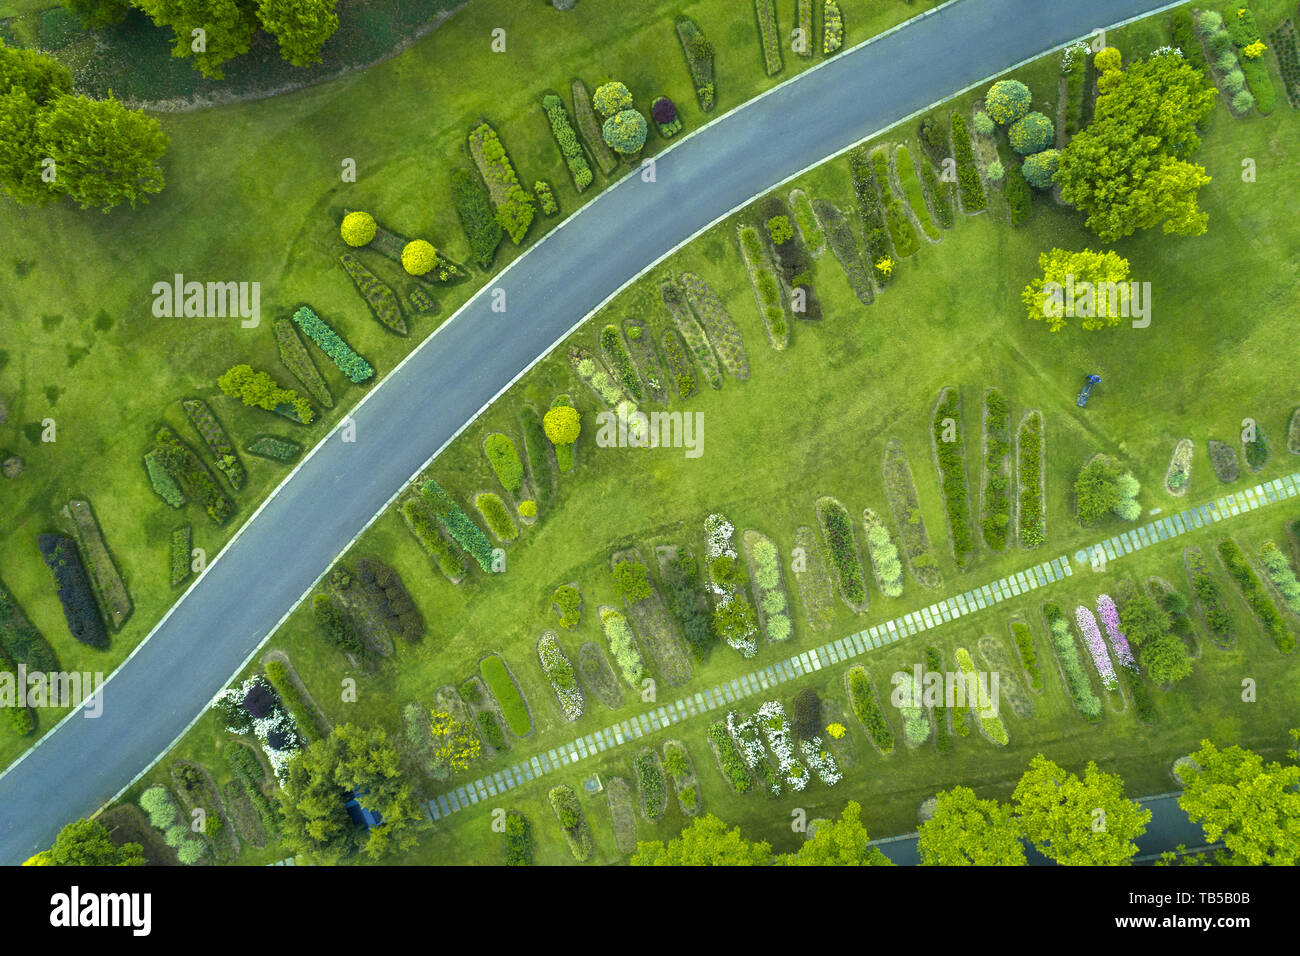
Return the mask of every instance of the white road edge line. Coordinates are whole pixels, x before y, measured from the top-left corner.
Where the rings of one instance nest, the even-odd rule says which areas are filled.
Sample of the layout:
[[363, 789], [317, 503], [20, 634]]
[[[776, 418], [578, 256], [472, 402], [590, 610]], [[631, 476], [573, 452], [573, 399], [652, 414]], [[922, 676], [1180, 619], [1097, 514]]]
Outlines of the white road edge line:
[[[990, 74], [925, 106], [812, 163], [745, 200], [696, 231], [639, 271], [577, 322], [506, 384], [425, 461], [331, 560], [328, 565], [260, 641], [230, 678], [239, 675], [338, 561], [457, 437], [518, 381], [629, 286], [704, 233], [761, 197], [904, 123], [983, 84], [1069, 46], [1082, 38], [1074, 38], [1030, 56], [996, 73]], [[334, 436], [380, 387], [396, 376], [421, 349], [522, 260], [606, 195], [641, 172], [638, 167], [601, 191], [507, 265], [438, 326], [357, 402], [267, 496], [163, 617], [97, 689], [95, 695], [147, 644], [194, 588], [312, 456]], [[955, 4], [975, 0], [948, 0], [802, 71], [716, 117], [654, 156], [661, 157], [715, 124], [735, 116], [766, 97], [852, 53]], [[97, 816], [157, 765], [202, 718], [218, 695], [214, 695], [176, 737], [144, 768], [91, 815]], [[94, 694], [71, 711], [0, 774], [0, 781], [94, 699]], [[1173, 1], [1103, 28], [1114, 30], [1186, 4], [1187, 0]]]

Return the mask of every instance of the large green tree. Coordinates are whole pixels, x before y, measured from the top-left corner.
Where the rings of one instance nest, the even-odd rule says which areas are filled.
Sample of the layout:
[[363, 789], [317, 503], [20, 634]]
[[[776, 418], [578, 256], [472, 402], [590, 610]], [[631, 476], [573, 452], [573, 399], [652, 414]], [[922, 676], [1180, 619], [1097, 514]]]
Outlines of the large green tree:
[[132, 206], [161, 191], [165, 181], [160, 163], [170, 143], [157, 120], [141, 112], [127, 109], [115, 99], [100, 100], [64, 95], [53, 101], [38, 117], [37, 132], [41, 148], [53, 162], [57, 192], [69, 196], [83, 208], [99, 208], [106, 212], [124, 202]]
[[192, 59], [198, 69], [209, 78], [220, 79], [224, 76], [221, 66], [224, 62], [249, 50], [252, 38], [258, 27], [255, 4], [250, 0], [132, 0], [157, 26], [170, 28], [174, 34], [172, 53], [175, 57]]
[[[372, 860], [392, 850], [408, 849], [429, 825], [402, 773], [397, 752], [380, 728], [362, 728], [352, 724], [337, 725], [328, 737], [317, 741], [291, 759], [280, 795], [283, 812], [283, 840], [295, 852], [310, 854], [323, 862], [335, 863], [361, 848]], [[361, 805], [381, 815], [381, 823], [365, 832], [354, 824], [344, 807], [353, 793]]]
[[93, 30], [122, 21], [133, 6], [129, 0], [60, 0], [63, 6], [78, 16], [87, 28]]
[[939, 793], [934, 815], [919, 827], [918, 848], [923, 865], [951, 866], [962, 865], [1025, 865], [1026, 856], [1011, 809], [995, 800], [982, 800], [968, 787], [959, 786]]
[[888, 866], [893, 865], [878, 848], [868, 846], [869, 835], [860, 820], [861, 806], [855, 801], [849, 801], [838, 820], [821, 822], [816, 828], [813, 836], [802, 844], [797, 852], [783, 855], [778, 859], [782, 864], [793, 866]]
[[109, 833], [102, 823], [94, 820], [83, 819], [67, 824], [59, 833], [52, 848], [42, 857], [43, 865], [72, 866], [136, 866], [145, 864], [141, 845], [137, 843], [128, 843], [118, 846], [111, 841]]
[[738, 828], [727, 829], [725, 822], [710, 814], [698, 818], [680, 832], [679, 836], [667, 842], [657, 841], [639, 843], [630, 861], [633, 866], [759, 866], [772, 864], [774, 858], [770, 845], [765, 842], [752, 842], [744, 838]]
[[1157, 55], [1109, 75], [1116, 76], [1096, 102], [1093, 122], [1075, 136], [1062, 152], [1055, 178], [1065, 200], [1087, 213], [1086, 225], [1107, 242], [1162, 223], [1167, 234], [1196, 235], [1205, 231], [1209, 217], [1197, 207], [1197, 191], [1210, 180], [1202, 167], [1186, 161], [1201, 144], [1196, 128], [1212, 110], [1216, 93], [1200, 72], [1176, 55]]
[[1209, 844], [1222, 840], [1230, 853], [1232, 862], [1253, 865], [1297, 865], [1300, 861], [1300, 767], [1264, 762], [1260, 755], [1236, 745], [1221, 750], [1208, 740], [1203, 740], [1199, 751], [1191, 756], [1195, 764], [1179, 803], [1192, 821], [1200, 823]]
[[320, 51], [324, 44], [338, 29], [339, 22], [335, 10], [338, 0], [258, 0], [257, 13], [263, 28], [277, 39], [283, 58], [294, 66], [305, 67], [321, 62]]
[[0, 40], [0, 142], [5, 145], [0, 151], [0, 190], [20, 202], [42, 204], [58, 195], [53, 183], [42, 179], [42, 161], [47, 155], [41, 144], [38, 123], [39, 112], [51, 101], [69, 92], [73, 88], [70, 73], [54, 59], [31, 50], [8, 47]]
[[1032, 761], [1014, 790], [1013, 805], [1021, 832], [1044, 855], [1062, 865], [1128, 865], [1138, 848], [1134, 840], [1145, 831], [1152, 812], [1125, 797], [1123, 779], [1115, 774], [1105, 774], [1090, 760], [1082, 777], [1068, 772], [1039, 753]]

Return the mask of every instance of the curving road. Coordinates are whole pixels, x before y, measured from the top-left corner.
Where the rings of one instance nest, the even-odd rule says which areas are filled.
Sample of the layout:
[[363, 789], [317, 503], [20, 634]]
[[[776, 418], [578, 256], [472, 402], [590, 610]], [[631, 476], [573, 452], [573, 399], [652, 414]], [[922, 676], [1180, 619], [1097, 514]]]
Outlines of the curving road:
[[657, 182], [645, 183], [636, 175], [612, 187], [513, 264], [493, 285], [506, 290], [508, 311], [494, 314], [489, 296], [481, 292], [368, 395], [354, 412], [356, 443], [329, 436], [262, 508], [149, 637], [102, 688], [103, 714], [97, 719], [72, 716], [0, 777], [0, 864], [16, 864], [50, 843], [62, 824], [100, 808], [173, 742], [348, 543], [404, 484], [514, 379], [557, 344], [579, 320], [682, 241], [796, 172], [984, 78], [1103, 26], [1170, 6], [1162, 0], [955, 0], [827, 63], [719, 119], [657, 159]]

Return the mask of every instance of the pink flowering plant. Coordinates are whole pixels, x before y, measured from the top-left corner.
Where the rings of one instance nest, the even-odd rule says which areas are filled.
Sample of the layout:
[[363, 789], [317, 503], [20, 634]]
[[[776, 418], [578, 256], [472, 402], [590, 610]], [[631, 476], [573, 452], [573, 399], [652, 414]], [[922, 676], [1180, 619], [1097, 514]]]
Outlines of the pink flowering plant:
[[1102, 593], [1097, 600], [1097, 608], [1102, 620], [1112, 649], [1119, 665], [1132, 670], [1136, 670], [1137, 665], [1125, 635], [1120, 629], [1119, 615], [1114, 601], [1109, 595]]
[[1076, 608], [1076, 622], [1084, 638], [1104, 686], [1111, 690], [1117, 689], [1118, 681], [1097, 622], [1091, 610], [1081, 605]]

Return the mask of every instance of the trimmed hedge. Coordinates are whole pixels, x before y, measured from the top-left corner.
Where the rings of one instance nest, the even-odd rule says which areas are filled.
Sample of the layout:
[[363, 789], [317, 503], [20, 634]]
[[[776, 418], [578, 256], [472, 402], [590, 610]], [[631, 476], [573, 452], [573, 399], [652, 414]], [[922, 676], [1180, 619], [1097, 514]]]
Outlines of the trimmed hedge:
[[535, 200], [520, 184], [517, 174], [495, 130], [487, 122], [481, 122], [469, 132], [468, 140], [471, 154], [486, 184], [496, 210], [495, 217], [514, 244], [518, 245], [523, 239], [534, 217]]
[[[882, 259], [890, 258], [892, 252], [879, 191], [870, 154], [865, 146], [859, 146], [849, 153], [849, 167], [856, 198], [863, 221], [864, 237], [870, 268]], [[872, 269], [877, 284], [883, 287], [889, 278], [878, 270]]]
[[1029, 676], [1032, 688], [1037, 691], [1041, 691], [1043, 687], [1041, 673], [1037, 661], [1032, 632], [1022, 621], [1012, 621], [1011, 628], [1013, 637], [1022, 664]]
[[486, 535], [434, 479], [428, 479], [421, 487], [421, 494], [432, 509], [434, 515], [450, 535], [469, 555], [475, 559], [484, 571], [491, 572], [493, 565], [493, 549]]
[[958, 183], [963, 209], [968, 213], [983, 211], [987, 206], [987, 199], [983, 185], [980, 179], [964, 117], [956, 112], [951, 118], [951, 130], [953, 150], [953, 156], [957, 163]]
[[484, 658], [480, 665], [480, 673], [499, 705], [512, 732], [521, 738], [531, 732], [532, 726], [527, 707], [503, 660], [497, 656], [493, 655]]
[[290, 677], [287, 667], [280, 660], [269, 660], [264, 666], [264, 671], [295, 723], [297, 728], [309, 742], [320, 740], [322, 736], [309, 706], [303, 698], [297, 686]]
[[236, 450], [227, 433], [215, 417], [206, 403], [196, 399], [190, 399], [182, 402], [183, 409], [192, 425], [206, 444], [215, 461], [216, 466], [226, 477], [236, 491], [241, 489], [246, 479], [246, 473], [242, 464], [237, 457]]
[[409, 528], [423, 549], [433, 560], [443, 574], [454, 581], [463, 577], [466, 571], [463, 557], [451, 547], [438, 531], [431, 512], [423, 500], [412, 498], [403, 503], [402, 512]]
[[[937, 752], [941, 754], [945, 754], [951, 751], [952, 744], [948, 721], [948, 709], [941, 702], [931, 707], [936, 729], [935, 743]], [[927, 671], [944, 674], [943, 660], [940, 651], [932, 645], [925, 649], [925, 666]]]
[[602, 125], [598, 119], [592, 106], [589, 92], [581, 79], [575, 79], [571, 85], [571, 93], [573, 100], [575, 117], [584, 142], [591, 156], [597, 165], [606, 176], [613, 172], [618, 164], [618, 160], [604, 139]]
[[309, 307], [304, 305], [294, 312], [292, 318], [305, 334], [315, 342], [343, 374], [354, 384], [370, 379], [375, 373], [373, 368], [361, 357], [325, 322]]
[[1010, 451], [1010, 438], [1008, 404], [1001, 392], [995, 389], [986, 393], [984, 413], [985, 453], [984, 462], [984, 511], [982, 527], [985, 542], [990, 548], [1001, 551], [1006, 547], [1010, 518], [1009, 479], [1005, 471], [1006, 459]]
[[602, 329], [600, 337], [602, 349], [612, 364], [626, 390], [638, 403], [644, 400], [644, 394], [639, 377], [617, 327], [611, 323]]
[[787, 343], [789, 330], [780, 286], [770, 266], [757, 229], [749, 225], [741, 225], [738, 230], [738, 241], [761, 315], [773, 348], [783, 349]]
[[512, 540], [518, 536], [518, 529], [509, 511], [498, 495], [489, 492], [479, 494], [475, 500], [475, 504], [491, 532], [499, 541], [507, 542]]
[[1035, 412], [1023, 421], [1019, 431], [1019, 533], [1022, 547], [1033, 548], [1041, 544], [1045, 537], [1045, 529], [1042, 486], [1042, 413]]
[[187, 499], [178, 484], [165, 467], [156, 451], [149, 451], [143, 458], [146, 469], [153, 491], [172, 507], [179, 509], [186, 503]]
[[653, 752], [648, 750], [635, 756], [633, 764], [644, 814], [652, 822], [657, 822], [663, 815], [666, 804], [666, 791], [663, 773]]
[[220, 486], [193, 450], [183, 442], [168, 427], [162, 426], [156, 436], [157, 443], [150, 454], [187, 496], [201, 502], [213, 523], [220, 524], [227, 520], [234, 511], [234, 503], [222, 490]]
[[1187, 559], [1193, 592], [1196, 594], [1206, 625], [1223, 644], [1230, 640], [1232, 626], [1231, 617], [1225, 606], [1221, 589], [1218, 582], [1211, 573], [1199, 551], [1194, 549], [1187, 554]]
[[79, 642], [101, 649], [108, 647], [109, 640], [90, 580], [74, 541], [62, 535], [40, 534], [37, 540], [38, 549], [54, 577], [60, 602], [71, 634]]
[[358, 584], [376, 615], [384, 624], [399, 636], [408, 641], [418, 640], [424, 632], [424, 621], [397, 571], [377, 559], [366, 557], [358, 560], [355, 565], [356, 579]]
[[531, 824], [523, 814], [516, 810], [509, 810], [506, 815], [504, 834], [505, 834], [505, 861], [507, 866], [528, 866], [533, 864], [533, 841]]
[[1204, 74], [1208, 68], [1202, 45], [1196, 36], [1193, 16], [1189, 8], [1183, 7], [1174, 11], [1171, 18], [1172, 44], [1181, 50], [1185, 61]]
[[853, 522], [843, 505], [831, 499], [822, 498], [817, 501], [816, 509], [827, 543], [841, 593], [851, 605], [864, 605], [867, 601], [866, 585], [853, 530]]
[[571, 853], [578, 862], [585, 862], [591, 855], [593, 848], [593, 840], [576, 794], [571, 787], [562, 784], [551, 789], [548, 793], [548, 800], [563, 831]]
[[249, 799], [264, 829], [270, 834], [275, 835], [279, 831], [281, 815], [278, 803], [268, 798], [259, 784], [264, 778], [263, 768], [250, 748], [242, 744], [230, 744], [225, 749], [226, 762], [235, 780]]
[[264, 435], [257, 437], [252, 441], [245, 445], [245, 451], [256, 456], [284, 463], [289, 462], [301, 452], [301, 446], [290, 440], [281, 438], [277, 436]]
[[452, 198], [463, 230], [470, 246], [472, 259], [483, 269], [489, 269], [504, 235], [504, 230], [495, 217], [490, 194], [481, 180], [466, 170], [460, 169], [452, 174], [451, 183]]
[[398, 299], [392, 289], [372, 272], [353, 253], [344, 253], [339, 257], [339, 261], [344, 270], [352, 280], [358, 292], [366, 301], [374, 317], [382, 324], [397, 334], [407, 335], [407, 327], [402, 315]]
[[1268, 576], [1282, 596], [1284, 601], [1293, 612], [1300, 614], [1300, 584], [1285, 554], [1271, 541], [1267, 541], [1260, 547], [1259, 556]]
[[360, 655], [365, 651], [354, 623], [348, 613], [327, 594], [315, 594], [312, 599], [312, 613], [318, 632], [330, 643], [345, 653]]
[[967, 679], [967, 687], [972, 683], [976, 684], [978, 700], [973, 704], [967, 702], [969, 708], [975, 713], [987, 735], [998, 745], [1006, 746], [1010, 740], [1004, 724], [999, 716], [985, 714], [984, 711], [988, 702], [982, 688], [977, 684], [974, 664], [968, 651], [963, 647], [957, 647], [955, 653], [956, 662], [961, 672]]
[[885, 147], [875, 149], [871, 154], [875, 177], [884, 207], [886, 223], [891, 237], [896, 255], [901, 259], [915, 254], [919, 248], [919, 240], [911, 221], [893, 190], [889, 170], [889, 162]]
[[1003, 190], [1009, 209], [1011, 225], [1018, 226], [1027, 221], [1030, 215], [1033, 195], [1029, 184], [1025, 177], [1022, 164], [1013, 164], [1008, 167], [1006, 181]]
[[186, 525], [172, 530], [170, 545], [170, 584], [175, 587], [185, 582], [192, 575], [192, 526]]
[[752, 790], [753, 780], [749, 769], [729, 733], [725, 721], [720, 720], [711, 724], [707, 730], [707, 736], [714, 750], [723, 774], [736, 792], [742, 794]]
[[[1061, 73], [1066, 83], [1065, 99], [1066, 103], [1064, 123], [1064, 133], [1067, 141], [1082, 128], [1086, 92], [1089, 55], [1087, 44], [1081, 42], [1063, 52]], [[1200, 44], [1193, 38], [1196, 49], [1200, 52]], [[1191, 15], [1187, 13], [1188, 24], [1190, 29]], [[1175, 42], [1177, 42], [1177, 30], [1175, 30]]]
[[593, 174], [570, 121], [568, 112], [562, 99], [553, 92], [548, 91], [543, 97], [541, 103], [548, 120], [554, 138], [571, 175], [576, 191], [580, 194], [593, 182]]
[[854, 712], [883, 754], [890, 754], [894, 747], [894, 736], [880, 709], [872, 681], [865, 667], [859, 665], [849, 669], [848, 679], [850, 702]]
[[715, 86], [714, 53], [712, 45], [697, 24], [690, 17], [678, 16], [675, 22], [675, 27], [686, 61], [696, 93], [700, 109], [706, 113], [712, 110], [715, 102]]
[[629, 623], [622, 613], [613, 609], [606, 609], [601, 614], [601, 624], [618, 667], [627, 683], [635, 689], [640, 689], [640, 683], [645, 674], [645, 666]]
[[778, 31], [775, 0], [754, 0], [755, 11], [766, 74], [771, 77], [783, 70], [782, 48], [781, 39]]
[[[956, 388], [949, 388], [935, 411], [932, 426], [933, 441], [938, 461], [939, 473], [955, 558], [959, 566], [964, 566], [974, 549], [973, 538], [970, 528], [970, 516], [965, 467], [959, 394]], [[943, 420], [951, 417], [956, 424], [957, 434], [956, 440], [949, 442], [942, 440], [944, 429]]]
[[514, 443], [509, 436], [498, 431], [488, 435], [484, 442], [484, 451], [494, 472], [507, 492], [513, 495], [518, 493], [522, 485], [523, 475], [523, 465]]
[[1283, 619], [1275, 603], [1266, 590], [1236, 543], [1229, 539], [1220, 543], [1218, 551], [1230, 575], [1237, 584], [1246, 600], [1263, 624], [1266, 633], [1279, 649], [1285, 652], [1293, 651], [1295, 644], [1294, 634]]

